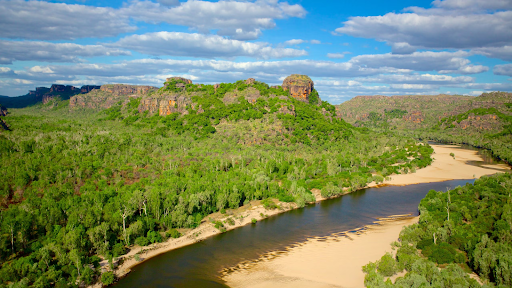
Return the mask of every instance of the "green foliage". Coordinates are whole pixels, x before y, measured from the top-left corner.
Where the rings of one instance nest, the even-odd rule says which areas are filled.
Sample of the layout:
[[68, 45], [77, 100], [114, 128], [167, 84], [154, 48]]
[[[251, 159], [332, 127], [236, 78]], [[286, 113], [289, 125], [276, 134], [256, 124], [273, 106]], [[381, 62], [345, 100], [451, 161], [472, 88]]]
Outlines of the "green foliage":
[[182, 236], [182, 234], [177, 230], [173, 228], [171, 229], [170, 230], [166, 232], [166, 237], [169, 238], [178, 238]]
[[385, 109], [385, 115], [388, 119], [401, 118], [406, 115], [409, 113], [405, 110], [397, 109], [392, 109], [388, 111], [389, 110]]
[[[453, 287], [481, 287], [476, 281], [468, 277], [461, 267], [472, 269], [479, 274], [481, 278], [501, 287], [509, 287], [512, 283], [512, 234], [510, 228], [510, 224], [512, 220], [512, 205], [510, 201], [510, 192], [512, 188], [512, 174], [505, 173], [479, 179], [472, 185], [466, 185], [444, 193], [431, 190], [421, 202], [419, 206], [420, 214], [419, 224], [403, 228], [400, 237], [402, 242], [398, 244], [397, 257], [394, 261], [395, 267], [405, 268], [408, 272], [404, 278], [399, 278], [394, 285], [398, 287]], [[362, 268], [367, 273], [365, 283], [369, 287], [383, 285], [383, 275], [390, 275], [391, 268], [380, 271], [374, 271], [383, 259], [375, 264], [371, 263]], [[387, 267], [393, 267], [390, 258], [385, 255]], [[415, 248], [421, 249], [421, 254], [429, 259], [419, 257]], [[440, 271], [435, 263], [443, 267]], [[448, 221], [448, 210], [450, 214]]]
[[252, 224], [253, 224], [257, 223], [257, 219], [253, 218], [251, 220]]
[[104, 286], [108, 286], [114, 283], [115, 279], [115, 276], [113, 272], [111, 271], [110, 271], [103, 273], [101, 276], [101, 281]]
[[272, 209], [277, 209], [278, 207], [275, 203], [274, 201], [273, 201], [269, 198], [262, 200], [261, 203], [265, 209], [269, 210]]

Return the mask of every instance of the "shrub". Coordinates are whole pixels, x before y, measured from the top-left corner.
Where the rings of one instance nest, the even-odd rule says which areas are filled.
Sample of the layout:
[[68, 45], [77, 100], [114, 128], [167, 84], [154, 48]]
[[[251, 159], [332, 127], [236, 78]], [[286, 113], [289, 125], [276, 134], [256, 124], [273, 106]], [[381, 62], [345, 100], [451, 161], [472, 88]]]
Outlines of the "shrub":
[[235, 223], [234, 219], [233, 219], [230, 217], [226, 219], [227, 223], [232, 226], [236, 224]]
[[390, 253], [386, 253], [380, 260], [378, 263], [377, 267], [377, 271], [384, 276], [391, 276], [395, 274], [396, 270], [396, 262], [392, 255]]
[[156, 231], [148, 231], [147, 236], [148, 241], [152, 243], [158, 243], [163, 241], [163, 239], [160, 233]]
[[103, 273], [101, 276], [101, 281], [104, 286], [108, 286], [114, 283], [115, 277], [113, 272], [111, 271], [110, 271]]
[[170, 230], [166, 232], [166, 237], [169, 238], [178, 238], [182, 236], [182, 234], [177, 230], [173, 228], [171, 229]]
[[113, 257], [117, 257], [125, 254], [126, 252], [125, 246], [121, 243], [116, 243], [113, 247], [112, 249]]
[[279, 207], [269, 198], [266, 199], [262, 200], [261, 203], [264, 207], [264, 208], [268, 210], [269, 209], [275, 209]]
[[253, 224], [257, 223], [257, 219], [253, 218], [252, 217], [251, 221]]
[[139, 237], [135, 240], [135, 244], [141, 246], [145, 246], [149, 244], [149, 240], [145, 237], [141, 237], [143, 236]]

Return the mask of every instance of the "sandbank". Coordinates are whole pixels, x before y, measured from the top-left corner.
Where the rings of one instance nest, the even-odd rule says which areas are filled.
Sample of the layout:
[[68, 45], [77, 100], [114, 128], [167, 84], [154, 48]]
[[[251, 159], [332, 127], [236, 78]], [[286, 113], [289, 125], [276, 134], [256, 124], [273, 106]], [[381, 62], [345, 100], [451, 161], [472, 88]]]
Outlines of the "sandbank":
[[[485, 175], [490, 175], [502, 172], [510, 171], [510, 166], [503, 164], [495, 164], [473, 165], [469, 164], [473, 161], [483, 161], [482, 157], [478, 155], [478, 151], [460, 148], [458, 145], [439, 145], [431, 144], [434, 150], [432, 157], [434, 160], [431, 165], [418, 170], [414, 173], [396, 175], [392, 175], [390, 180], [383, 182], [387, 185], [407, 185], [423, 183], [438, 182], [453, 180], [479, 178]], [[368, 187], [374, 187], [379, 185], [373, 183]], [[454, 158], [449, 154], [454, 153]]]
[[364, 287], [364, 274], [361, 267], [380, 258], [387, 252], [392, 252], [391, 243], [397, 240], [402, 227], [416, 223], [420, 217], [397, 220], [390, 220], [378, 221], [377, 224], [367, 226], [364, 230], [354, 233], [343, 233], [326, 238], [313, 238], [298, 246], [293, 247], [275, 257], [259, 259], [253, 263], [242, 263], [239, 269], [234, 269], [222, 276], [227, 285], [234, 288], [241, 288], [250, 287], [254, 288], [293, 287], [310, 287], [314, 288], [327, 287]]

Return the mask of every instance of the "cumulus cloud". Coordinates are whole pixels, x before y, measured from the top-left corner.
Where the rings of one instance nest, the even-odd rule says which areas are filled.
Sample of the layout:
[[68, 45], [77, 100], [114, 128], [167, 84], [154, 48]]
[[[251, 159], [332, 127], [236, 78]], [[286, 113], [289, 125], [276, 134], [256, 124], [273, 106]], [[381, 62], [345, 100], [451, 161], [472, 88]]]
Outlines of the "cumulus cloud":
[[457, 77], [446, 75], [424, 74], [394, 74], [392, 75], [381, 75], [374, 77], [358, 78], [357, 80], [362, 82], [381, 83], [385, 83], [392, 84], [396, 83], [409, 84], [422, 84], [431, 85], [433, 84], [446, 86], [450, 86], [474, 82], [474, 78], [467, 76], [457, 76]]
[[405, 69], [417, 71], [442, 71], [446, 73], [475, 74], [487, 71], [488, 67], [477, 65], [471, 65], [470, 60], [463, 58], [472, 54], [464, 51], [450, 52], [438, 52], [426, 51], [424, 52], [416, 52], [404, 55], [387, 53], [385, 54], [373, 54], [356, 56], [351, 59], [350, 62], [361, 66], [373, 68], [376, 67], [393, 67], [399, 69]]
[[432, 2], [435, 7], [452, 10], [458, 10], [456, 11], [465, 10], [473, 11], [500, 10], [505, 10], [512, 9], [512, 2], [508, 0], [436, 0]]
[[327, 53], [327, 57], [329, 58], [336, 59], [340, 59], [345, 57], [345, 55], [351, 53], [349, 52], [344, 52], [340, 53]]
[[471, 51], [475, 53], [475, 54], [479, 54], [484, 55], [488, 57], [501, 59], [507, 61], [512, 61], [512, 45], [506, 45], [508, 46], [498, 47], [490, 47], [474, 49]]
[[511, 76], [512, 78], [512, 64], [506, 64], [502, 65], [495, 65], [493, 71], [495, 75], [500, 75]]
[[0, 37], [13, 39], [66, 40], [80, 38], [92, 37], [96, 38], [114, 36], [122, 33], [134, 31], [136, 28], [130, 25], [128, 17], [122, 15], [112, 8], [99, 7], [80, 5], [75, 5], [60, 3], [52, 3], [41, 1], [3, 0], [0, 3], [1, 8], [0, 13]]
[[258, 38], [261, 34], [261, 30], [266, 29], [273, 29], [276, 25], [275, 20], [293, 17], [304, 17], [307, 13], [302, 6], [297, 4], [291, 5], [286, 2], [280, 2], [276, 0], [258, 0], [254, 2], [244, 1], [222, 1], [214, 2], [190, 0], [178, 6], [172, 7], [166, 7], [157, 3], [146, 1], [133, 1], [129, 6], [122, 8], [120, 12], [137, 20], [152, 23], [167, 23], [177, 25], [181, 25], [196, 29], [200, 32], [205, 33], [215, 30], [218, 35], [240, 40], [249, 40]]
[[285, 41], [283, 44], [287, 46], [299, 45], [308, 41], [300, 39], [290, 39], [292, 40]]
[[170, 32], [157, 32], [140, 35], [133, 35], [123, 38], [114, 44], [115, 46], [136, 51], [145, 54], [157, 56], [167, 55], [174, 56], [183, 56], [213, 58], [231, 58], [241, 56], [252, 57], [264, 59], [292, 57], [298, 57], [307, 55], [307, 51], [288, 48], [276, 48], [272, 47], [267, 43], [257, 42], [255, 43], [229, 39], [216, 35], [206, 35], [194, 33]]
[[512, 11], [506, 10], [512, 8], [511, 2], [507, 0], [484, 1], [480, 0], [447, 0], [445, 1], [433, 1], [434, 8], [429, 9], [414, 7], [404, 9], [413, 13], [388, 13], [382, 16], [352, 17], [343, 23], [343, 26], [336, 29], [336, 33], [366, 38], [371, 38], [386, 42], [391, 45], [394, 53], [410, 53], [419, 48], [447, 49], [445, 48], [466, 49], [489, 47], [500, 47], [512, 43]]
[[131, 55], [130, 52], [116, 48], [110, 48], [99, 45], [80, 45], [72, 43], [54, 43], [35, 41], [10, 41], [0, 40], [0, 55], [3, 55], [0, 59], [0, 64], [12, 64], [13, 61], [31, 61], [54, 62], [81, 62], [84, 60], [79, 57], [112, 56], [127, 55]]

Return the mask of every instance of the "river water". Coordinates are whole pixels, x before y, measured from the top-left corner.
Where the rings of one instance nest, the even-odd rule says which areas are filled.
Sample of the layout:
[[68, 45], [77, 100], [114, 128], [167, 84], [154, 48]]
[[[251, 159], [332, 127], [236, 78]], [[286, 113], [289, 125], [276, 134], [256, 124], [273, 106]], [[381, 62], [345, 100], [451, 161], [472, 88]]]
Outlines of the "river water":
[[309, 238], [314, 237], [328, 236], [334, 233], [353, 230], [371, 224], [380, 218], [395, 215], [410, 214], [414, 216], [418, 215], [418, 204], [431, 188], [438, 191], [446, 191], [455, 187], [474, 183], [470, 180], [458, 180], [402, 186], [390, 186], [379, 188], [370, 188], [357, 191], [338, 198], [327, 200], [298, 209], [270, 217], [255, 224], [244, 226], [210, 238], [198, 243], [159, 255], [133, 268], [131, 273], [117, 283], [114, 287], [227, 287], [219, 277], [222, 269], [234, 266], [242, 261], [255, 259], [268, 252], [281, 250], [296, 243], [303, 242]]

